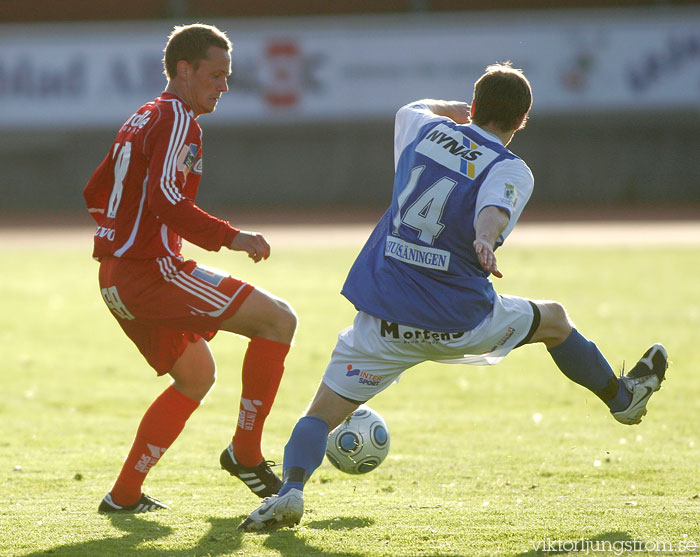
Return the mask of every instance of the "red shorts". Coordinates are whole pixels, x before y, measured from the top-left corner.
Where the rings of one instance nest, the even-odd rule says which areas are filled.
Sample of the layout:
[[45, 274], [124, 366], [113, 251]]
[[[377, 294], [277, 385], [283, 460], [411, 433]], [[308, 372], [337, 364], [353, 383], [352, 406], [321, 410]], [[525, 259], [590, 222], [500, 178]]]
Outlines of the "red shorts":
[[185, 261], [174, 257], [164, 257], [147, 260], [132, 260], [109, 257], [100, 261], [99, 282], [103, 298], [124, 331], [135, 344], [151, 366], [161, 375], [167, 373], [182, 354], [189, 343], [200, 339], [211, 340], [223, 322], [237, 311], [254, 287], [221, 271], [205, 267], [192, 260]]

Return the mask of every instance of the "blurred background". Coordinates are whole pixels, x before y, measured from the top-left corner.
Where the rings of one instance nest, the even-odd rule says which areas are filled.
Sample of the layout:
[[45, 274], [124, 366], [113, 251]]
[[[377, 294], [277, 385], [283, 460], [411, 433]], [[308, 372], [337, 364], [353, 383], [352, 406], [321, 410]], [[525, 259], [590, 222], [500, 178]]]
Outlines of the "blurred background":
[[270, 0], [2, 0], [0, 12], [0, 223], [16, 223], [33, 214], [89, 219], [82, 203], [82, 188], [107, 151], [120, 125], [142, 104], [158, 95], [166, 85], [161, 62], [163, 48], [173, 25], [201, 21], [225, 29], [234, 44], [230, 92], [223, 97], [215, 113], [198, 119], [204, 131], [204, 175], [198, 201], [203, 208], [223, 217], [261, 210], [291, 212], [312, 220], [317, 209], [380, 213], [390, 201], [393, 178], [393, 117], [400, 105], [426, 97], [471, 101], [473, 82], [491, 62], [510, 60], [527, 74], [533, 86], [534, 103], [527, 129], [519, 133], [509, 147], [529, 164], [535, 174], [535, 190], [528, 212], [543, 217], [581, 208], [589, 217], [641, 213], [650, 218], [700, 213], [700, 2], [689, 0], [364, 0], [349, 1]]

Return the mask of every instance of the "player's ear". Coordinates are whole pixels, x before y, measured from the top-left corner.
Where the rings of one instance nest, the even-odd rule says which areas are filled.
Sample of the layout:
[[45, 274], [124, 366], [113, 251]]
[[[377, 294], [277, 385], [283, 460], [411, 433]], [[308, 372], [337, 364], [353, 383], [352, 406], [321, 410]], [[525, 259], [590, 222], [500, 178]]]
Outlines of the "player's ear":
[[527, 116], [527, 113], [524, 113], [517, 121], [516, 130], [520, 130], [520, 129], [524, 128], [524, 124], [526, 120]]
[[191, 66], [185, 59], [177, 61], [177, 75], [186, 79], [188, 78], [191, 71]]

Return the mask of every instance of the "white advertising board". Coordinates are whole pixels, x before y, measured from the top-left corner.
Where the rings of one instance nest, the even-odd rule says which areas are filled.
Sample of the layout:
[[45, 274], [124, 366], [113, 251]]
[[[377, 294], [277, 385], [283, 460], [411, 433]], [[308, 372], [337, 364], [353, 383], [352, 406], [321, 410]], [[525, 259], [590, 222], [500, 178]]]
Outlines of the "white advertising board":
[[[503, 13], [474, 17], [463, 13], [435, 16], [320, 18], [277, 20], [254, 20], [243, 23], [227, 20], [212, 21], [227, 32], [234, 43], [234, 73], [230, 81], [230, 92], [223, 97], [210, 124], [391, 117], [400, 105], [424, 97], [471, 100], [473, 82], [490, 62], [509, 60], [524, 70], [532, 82], [535, 100], [532, 112], [546, 113], [566, 111], [700, 109], [700, 11], [561, 11], [542, 19], [541, 14]], [[158, 95], [165, 85], [160, 58], [171, 23], [0, 26], [0, 128], [61, 126], [71, 128], [120, 124], [144, 102]]]

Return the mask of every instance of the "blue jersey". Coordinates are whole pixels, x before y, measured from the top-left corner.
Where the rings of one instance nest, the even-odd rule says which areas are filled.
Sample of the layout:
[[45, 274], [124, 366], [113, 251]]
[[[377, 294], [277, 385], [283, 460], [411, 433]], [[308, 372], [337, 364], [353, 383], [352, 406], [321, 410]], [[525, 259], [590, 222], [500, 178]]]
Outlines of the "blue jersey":
[[392, 204], [379, 222], [351, 268], [342, 291], [358, 310], [388, 321], [435, 331], [456, 332], [471, 330], [481, 322], [492, 309], [495, 291], [473, 248], [475, 233], [474, 223], [479, 212], [484, 206], [495, 205], [507, 210], [511, 217], [509, 224], [496, 245], [501, 244], [514, 225], [532, 190], [532, 175], [527, 166], [495, 137], [474, 125], [459, 125], [449, 119], [436, 116], [418, 102], [403, 108], [398, 112], [395, 143], [396, 167]]

